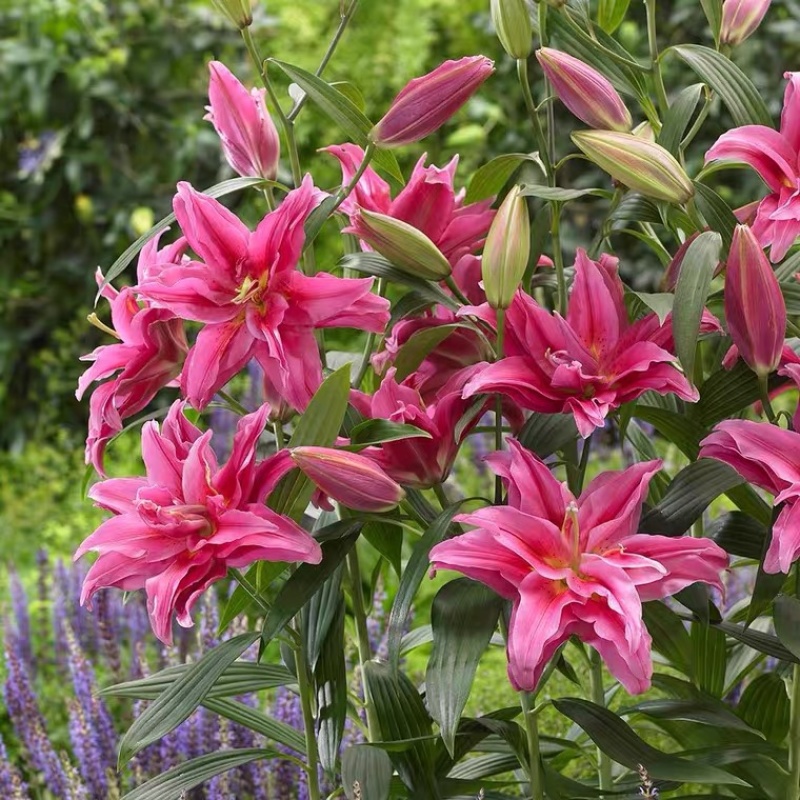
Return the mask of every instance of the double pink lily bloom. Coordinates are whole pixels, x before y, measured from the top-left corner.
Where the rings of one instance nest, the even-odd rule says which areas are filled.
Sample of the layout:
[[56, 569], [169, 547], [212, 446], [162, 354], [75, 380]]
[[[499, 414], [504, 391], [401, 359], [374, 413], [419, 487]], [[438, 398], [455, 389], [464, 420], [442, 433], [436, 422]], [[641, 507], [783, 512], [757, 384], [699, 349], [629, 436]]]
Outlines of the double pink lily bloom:
[[761, 125], [748, 125], [736, 128], [723, 134], [706, 154], [705, 161], [738, 161], [746, 163], [758, 173], [771, 191], [759, 204], [753, 226], [754, 233], [763, 247], [771, 246], [770, 258], [773, 263], [782, 260], [800, 233], [800, 72], [788, 72], [784, 75], [789, 81], [785, 91], [780, 131]]
[[[746, 480], [774, 495], [774, 505], [785, 504], [772, 527], [772, 536], [764, 561], [764, 571], [768, 573], [788, 573], [800, 554], [800, 442], [800, 433], [782, 429], [774, 425], [745, 420], [728, 420], [719, 423], [701, 443], [700, 457], [716, 459], [730, 465]], [[798, 365], [791, 365], [785, 369], [797, 380], [800, 376]], [[800, 422], [796, 413], [795, 423]]]
[[112, 479], [95, 484], [88, 493], [97, 504], [115, 514], [84, 541], [75, 553], [76, 560], [91, 550], [100, 554], [86, 576], [80, 602], [88, 602], [100, 588], [114, 586], [127, 591], [145, 589], [152, 628], [161, 641], [171, 643], [173, 612], [181, 626], [192, 626], [191, 608], [209, 586], [225, 576], [229, 568], [242, 568], [258, 560], [319, 563], [322, 554], [319, 544], [299, 525], [267, 508], [262, 502], [292, 463], [286, 450], [259, 464], [255, 447], [267, 421], [269, 406], [240, 419], [228, 462], [219, 466], [210, 444], [212, 430], [203, 433], [184, 417], [182, 402], [174, 403], [159, 432], [156, 422], [146, 422], [142, 432], [142, 451], [147, 477]]
[[[464, 205], [464, 190], [455, 191], [454, 184], [458, 156], [454, 157], [446, 167], [425, 166], [424, 154], [414, 168], [408, 183], [392, 201], [389, 185], [369, 166], [342, 205], [342, 210], [349, 216], [352, 227], [348, 232], [359, 234], [358, 210], [363, 209], [393, 217], [422, 231], [438, 248], [454, 268], [462, 256], [478, 250], [484, 242], [495, 212], [491, 210], [491, 200]], [[332, 145], [323, 149], [339, 160], [342, 168], [343, 184], [347, 185], [355, 174], [363, 158], [363, 149], [353, 144]]]
[[[662, 394], [673, 393], [686, 400], [695, 401], [698, 395], [675, 364], [675, 356], [666, 348], [671, 347], [671, 327], [668, 319], [662, 326], [654, 312], [629, 324], [623, 297], [623, 285], [618, 274], [618, 259], [605, 255], [596, 263], [579, 249], [575, 266], [576, 273], [566, 319], [541, 307], [534, 299], [520, 291], [505, 314], [504, 358], [477, 371], [464, 387], [465, 398], [484, 393], [503, 393], [523, 408], [542, 413], [573, 413], [580, 435], [586, 437], [603, 424], [609, 412], [651, 390]], [[461, 310], [495, 324], [495, 313], [486, 305]]]
[[572, 634], [599, 651], [608, 669], [633, 695], [648, 690], [652, 674], [651, 639], [642, 619], [642, 602], [667, 597], [697, 581], [721, 588], [720, 572], [729, 564], [725, 551], [708, 539], [637, 534], [642, 504], [651, 478], [661, 467], [659, 460], [638, 464], [623, 471], [600, 474], [577, 499], [553, 477], [546, 465], [512, 439], [509, 452], [494, 453], [486, 459], [508, 489], [508, 505], [485, 508], [454, 518], [477, 528], [435, 546], [430, 553], [434, 568], [455, 570], [483, 583], [514, 603], [507, 640], [508, 675], [516, 690], [534, 690], [548, 661]]
[[296, 409], [303, 409], [322, 381], [322, 366], [313, 330], [326, 327], [349, 326], [377, 333], [382, 331], [389, 317], [389, 301], [369, 293], [374, 279], [344, 279], [322, 272], [307, 278], [296, 269], [304, 241], [303, 223], [322, 196], [307, 175], [301, 187], [289, 193], [279, 208], [267, 215], [253, 232], [219, 202], [194, 190], [188, 183], [180, 183], [173, 207], [187, 241], [202, 261], [160, 264], [137, 288], [150, 301], [185, 319], [205, 323], [187, 357], [181, 380], [183, 392], [195, 408], [203, 409], [218, 391], [254, 357], [264, 370], [271, 397], [280, 396]]
[[[182, 321], [167, 309], [155, 308], [148, 303], [139, 304], [134, 290], [126, 288], [119, 292], [107, 284], [100, 293], [110, 302], [113, 329], [120, 342], [101, 346], [80, 360], [93, 362], [79, 380], [76, 396], [79, 401], [90, 384], [108, 377], [119, 371], [116, 377], [94, 390], [90, 402], [89, 430], [86, 445], [86, 463], [90, 463], [103, 475], [103, 457], [107, 442], [123, 429], [123, 420], [143, 410], [160, 389], [168, 385], [179, 375], [188, 347]], [[159, 260], [180, 261], [186, 246], [185, 240], [181, 239], [159, 251], [157, 236], [143, 247], [138, 262], [138, 273], [140, 281]], [[96, 276], [99, 286], [104, 280], [99, 270]]]

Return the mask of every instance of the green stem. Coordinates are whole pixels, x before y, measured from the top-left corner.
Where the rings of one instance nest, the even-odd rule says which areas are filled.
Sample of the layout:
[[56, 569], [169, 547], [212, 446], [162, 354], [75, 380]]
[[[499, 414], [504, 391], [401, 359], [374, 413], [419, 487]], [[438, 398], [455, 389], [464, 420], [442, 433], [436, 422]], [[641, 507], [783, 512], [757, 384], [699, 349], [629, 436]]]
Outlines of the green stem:
[[527, 59], [517, 59], [517, 68], [518, 78], [522, 89], [525, 105], [531, 121], [537, 143], [539, 148], [540, 158], [545, 167], [548, 180], [553, 170], [549, 157], [548, 147], [534, 101], [531, 93], [528, 72], [528, 64]]
[[777, 424], [777, 418], [773, 408], [769, 397], [768, 382], [768, 375], [759, 375], [759, 387], [760, 397], [765, 414], [768, 420], [772, 424]]
[[557, 282], [557, 309], [563, 318], [566, 316], [567, 306], [567, 289], [564, 263], [560, 237], [560, 219], [561, 207], [559, 202], [552, 202], [552, 213], [551, 234], [553, 241], [553, 258], [556, 272]]
[[261, 608], [265, 612], [270, 610], [269, 605], [260, 597], [256, 588], [244, 574], [237, 569], [229, 568], [229, 574]]
[[277, 450], [282, 450], [285, 446], [285, 438], [282, 424], [280, 420], [276, 420], [273, 424], [273, 428], [276, 445]]
[[[787, 782], [786, 800], [800, 800], [800, 664], [795, 664], [793, 668], [790, 707], [789, 756], [789, 778]], [[800, 597], [800, 566], [795, 565], [795, 595]]]
[[303, 637], [300, 637], [301, 644], [295, 660], [297, 672], [299, 694], [300, 696], [306, 745], [308, 786], [309, 800], [321, 800], [318, 775], [318, 765], [319, 761], [315, 722], [311, 693], [313, 687], [310, 682], [307, 671], [307, 659], [303, 643]]
[[435, 484], [432, 488], [441, 506], [442, 511], [446, 510], [451, 504], [447, 497], [443, 487], [441, 483]]
[[528, 772], [530, 781], [531, 796], [532, 800], [544, 800], [544, 794], [541, 765], [537, 715], [531, 710], [530, 695], [525, 692], [520, 692], [520, 703], [526, 728], [528, 744], [529, 766]]
[[[545, 95], [547, 124], [548, 157], [550, 165], [555, 163], [555, 115], [554, 104], [551, 102], [547, 102], [554, 94], [550, 81], [545, 78]], [[549, 43], [549, 37], [547, 31], [547, 20], [548, 6], [546, 2], [540, 2], [538, 8], [538, 19], [540, 43], [542, 47], [547, 47]], [[551, 170], [549, 174], [549, 183], [552, 187], [556, 185], [554, 172]]]
[[[347, 26], [355, 12], [359, 0], [352, 0], [347, 10], [341, 15], [339, 24], [335, 33], [315, 73], [317, 77], [321, 76], [331, 59], [342, 37]], [[293, 122], [300, 112], [305, 104], [308, 96], [305, 94], [296, 103], [287, 116], [288, 121]]]
[[465, 296], [455, 282], [451, 274], [443, 280], [458, 301], [464, 305], [471, 305], [470, 301]]
[[229, 407], [233, 411], [241, 416], [244, 416], [250, 413], [246, 408], [229, 394], [223, 390], [219, 390], [217, 393], [225, 402]]
[[591, 449], [592, 436], [591, 435], [583, 441], [583, 448], [578, 468], [577, 482], [578, 481], [576, 494], [582, 492]]
[[372, 658], [364, 604], [360, 568], [357, 551], [354, 547], [347, 555], [347, 566], [351, 587], [353, 612], [356, 625], [358, 649], [365, 709], [366, 710], [369, 741], [374, 741], [379, 729], [374, 706], [370, 698], [364, 674], [364, 667]]
[[[591, 657], [591, 687], [592, 701], [597, 705], [605, 708], [605, 697], [603, 685], [603, 681], [602, 662], [598, 653], [593, 650]], [[599, 786], [600, 790], [610, 790], [612, 786], [611, 763], [607, 756], [598, 748]]]
[[[498, 453], [503, 450], [503, 431], [502, 394], [497, 394], [495, 398], [495, 449]], [[501, 308], [496, 309], [497, 327], [497, 338], [496, 353], [497, 359], [502, 359], [503, 353], [505, 322], [505, 310]], [[499, 473], [495, 478], [495, 494], [494, 501], [496, 505], [501, 505], [503, 501], [503, 482]]]
[[666, 114], [669, 109], [669, 105], [660, 69], [659, 56], [656, 29], [656, 0], [645, 0], [647, 20], [648, 41], [651, 63], [651, 69], [653, 76], [658, 104], [662, 117]]
[[681, 151], [685, 150], [695, 137], [699, 131], [709, 114], [711, 107], [713, 96], [713, 92], [707, 89], [707, 92], [704, 104], [694, 123], [680, 143], [680, 147]]

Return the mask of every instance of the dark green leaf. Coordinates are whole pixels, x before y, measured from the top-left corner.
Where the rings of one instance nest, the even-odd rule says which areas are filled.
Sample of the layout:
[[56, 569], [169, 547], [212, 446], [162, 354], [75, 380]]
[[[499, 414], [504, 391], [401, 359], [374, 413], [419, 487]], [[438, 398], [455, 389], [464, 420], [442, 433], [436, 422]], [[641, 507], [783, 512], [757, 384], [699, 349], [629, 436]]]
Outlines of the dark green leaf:
[[773, 615], [776, 634], [782, 643], [796, 658], [800, 659], [800, 602], [798, 598], [787, 595], [782, 595], [775, 600]]
[[308, 248], [314, 241], [332, 212], [337, 203], [337, 199], [335, 195], [331, 195], [324, 198], [311, 212], [306, 219], [304, 227], [305, 238], [303, 244], [304, 249]]
[[347, 714], [347, 678], [344, 643], [345, 607], [344, 598], [340, 595], [337, 603], [331, 598], [331, 604], [334, 608], [334, 617], [328, 629], [327, 634], [320, 650], [319, 660], [314, 671], [314, 679], [317, 695], [318, 722], [317, 735], [320, 764], [328, 775], [334, 780], [337, 772], [337, 761]]
[[777, 637], [763, 632], [731, 623], [722, 622], [717, 625], [727, 635], [756, 650], [783, 661], [794, 663], [800, 663], [800, 659], [787, 649]]
[[338, 601], [341, 595], [341, 579], [344, 565], [340, 564], [322, 585], [302, 608], [301, 615], [301, 629], [304, 640], [304, 650], [309, 670], [313, 672], [325, 641], [338, 609]]
[[318, 564], [301, 564], [286, 582], [278, 594], [264, 622], [261, 636], [264, 644], [270, 641], [303, 607], [324, 583], [337, 569], [357, 540], [359, 527], [357, 531], [345, 537], [322, 543], [322, 561]]
[[231, 699], [211, 698], [207, 697], [203, 702], [203, 706], [217, 715], [222, 716], [266, 737], [288, 747], [302, 755], [306, 753], [306, 746], [303, 734], [292, 726], [279, 720], [271, 718], [264, 713], [244, 703]]
[[401, 565], [403, 538], [403, 529], [397, 525], [387, 521], [369, 520], [364, 525], [362, 532], [363, 538], [387, 560], [399, 578], [401, 574]]
[[[280, 69], [307, 94], [310, 99], [345, 132], [350, 140], [362, 147], [366, 147], [369, 141], [368, 137], [373, 125], [370, 121], [350, 99], [322, 79], [296, 66], [271, 58], [269, 62]], [[403, 177], [393, 153], [389, 150], [378, 149], [373, 156], [373, 164], [381, 168], [402, 184]]]
[[122, 765], [147, 745], [160, 739], [188, 718], [201, 703], [223, 673], [259, 636], [255, 633], [248, 633], [232, 638], [208, 652], [159, 695], [134, 721], [122, 738], [119, 747], [119, 764]]
[[664, 700], [660, 699], [641, 702], [634, 706], [627, 709], [623, 713], [640, 713], [655, 719], [676, 720], [692, 722], [715, 727], [722, 727], [748, 731], [752, 731], [751, 727], [733, 712], [725, 703], [702, 699], [692, 700]]
[[511, 153], [498, 156], [481, 166], [474, 174], [470, 180], [464, 202], [468, 204], [491, 198], [498, 194], [511, 176], [524, 161], [529, 161], [539, 164], [538, 155], [534, 154]]
[[721, 234], [723, 245], [723, 254], [727, 252], [731, 245], [734, 228], [739, 223], [731, 209], [718, 193], [701, 182], [695, 181], [694, 184], [696, 192], [695, 199], [698, 208], [711, 230]]
[[426, 357], [440, 344], [459, 328], [464, 328], [468, 326], [461, 324], [451, 324], [421, 329], [412, 334], [408, 339], [399, 349], [393, 363], [396, 370], [395, 380], [399, 382], [418, 369]]
[[723, 692], [725, 680], [726, 656], [726, 641], [725, 634], [715, 626], [693, 621], [691, 628], [692, 654], [692, 668], [693, 678], [697, 686], [702, 690], [713, 697], [720, 698]]
[[700, 322], [715, 269], [719, 261], [721, 242], [721, 236], [714, 232], [706, 232], [699, 235], [687, 249], [676, 286], [672, 327], [675, 343], [675, 351], [688, 379], [693, 383], [693, 373]]
[[251, 748], [247, 749], [221, 751], [209, 754], [193, 759], [157, 776], [124, 795], [123, 800], [179, 800], [185, 792], [221, 773], [256, 760], [279, 757], [281, 755], [272, 750]]
[[[238, 584], [221, 611], [218, 630], [221, 634], [226, 630], [233, 620], [245, 614], [252, 606], [257, 605], [249, 590]], [[259, 561], [247, 571], [246, 577], [254, 586], [259, 597], [264, 597], [268, 588], [289, 566], [283, 562], [269, 562]]]
[[354, 427], [350, 432], [350, 437], [351, 446], [363, 447], [410, 438], [431, 438], [431, 434], [412, 425], [392, 422], [384, 419], [368, 419]]
[[717, 92], [729, 110], [736, 126], [758, 124], [772, 127], [773, 121], [761, 95], [745, 73], [724, 55], [701, 45], [686, 44], [671, 48], [697, 75]]
[[790, 705], [784, 680], [775, 673], [767, 673], [756, 677], [747, 687], [740, 698], [737, 709], [743, 720], [763, 733], [768, 740], [776, 744], [781, 744], [789, 730], [790, 716]]
[[653, 648], [660, 653], [676, 668], [685, 675], [691, 675], [692, 646], [690, 637], [682, 621], [670, 608], [660, 601], [652, 601], [643, 604], [643, 619], [653, 641]]
[[707, 537], [714, 539], [728, 554], [759, 560], [769, 533], [768, 529], [750, 516], [738, 511], [734, 511], [719, 517], [710, 524], [706, 531]]
[[677, 158], [680, 154], [680, 144], [692, 118], [703, 90], [703, 84], [697, 83], [683, 89], [674, 100], [664, 118], [662, 129], [658, 137], [657, 142]]
[[573, 416], [569, 414], [548, 414], [532, 413], [520, 432], [518, 439], [521, 445], [541, 458], [546, 458], [576, 439], [578, 435]]
[[446, 583], [439, 591], [434, 599], [431, 612], [431, 624], [433, 632], [433, 647], [426, 672], [426, 693], [428, 710], [440, 726], [442, 739], [452, 756], [454, 749], [454, 741], [461, 714], [467, 702], [480, 659], [488, 645], [496, 626], [503, 603], [503, 599], [483, 585], [465, 578]]
[[655, 224], [662, 224], [662, 219], [657, 206], [655, 202], [636, 192], [628, 192], [610, 216], [611, 221], [622, 222], [634, 221]]
[[[388, 800], [390, 791], [393, 768], [389, 757], [383, 750], [364, 744], [359, 745], [352, 745], [345, 750], [342, 757], [342, 781], [346, 797], [350, 800]], [[354, 786], [358, 782], [359, 795], [354, 794]]]

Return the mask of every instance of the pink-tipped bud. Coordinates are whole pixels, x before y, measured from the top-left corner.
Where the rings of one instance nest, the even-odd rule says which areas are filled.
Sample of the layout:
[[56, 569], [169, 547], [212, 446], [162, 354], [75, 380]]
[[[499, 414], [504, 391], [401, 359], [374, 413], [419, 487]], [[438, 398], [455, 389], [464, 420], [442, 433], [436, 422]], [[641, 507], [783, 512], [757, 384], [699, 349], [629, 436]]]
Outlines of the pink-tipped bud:
[[620, 96], [609, 81], [595, 69], [582, 61], [566, 53], [550, 48], [542, 48], [536, 51], [536, 57], [559, 98], [575, 116], [592, 128], [617, 131], [629, 131], [632, 126], [631, 116]]
[[251, 25], [252, 21], [252, 0], [212, 0], [213, 5], [239, 29], [243, 29]]
[[494, 70], [493, 61], [480, 55], [445, 62], [428, 74], [410, 81], [397, 96], [384, 116], [375, 126], [369, 136], [379, 147], [390, 148], [415, 142], [435, 131], [451, 118], [470, 98]]
[[204, 118], [212, 123], [219, 136], [226, 159], [232, 168], [242, 177], [260, 177], [271, 180], [276, 176], [280, 152], [280, 146], [278, 133], [266, 107], [264, 89], [248, 91], [222, 63], [214, 61], [209, 64], [210, 71], [208, 115]]
[[652, 198], [678, 204], [684, 203], [694, 195], [693, 184], [679, 162], [663, 147], [633, 134], [604, 130], [575, 132], [570, 137], [589, 159], [611, 175], [616, 180], [630, 188]]
[[509, 307], [525, 273], [530, 255], [530, 238], [531, 234], [530, 219], [525, 198], [521, 195], [519, 186], [514, 186], [505, 197], [491, 225], [484, 248], [482, 262], [482, 273], [484, 288], [489, 305], [496, 309], [505, 309]]
[[722, 17], [720, 33], [720, 43], [736, 46], [741, 43], [754, 33], [761, 23], [771, 4], [771, 0], [724, 0], [722, 8]]
[[727, 328], [743, 360], [760, 376], [765, 376], [778, 367], [784, 342], [787, 317], [785, 302], [776, 276], [751, 228], [743, 224], [735, 227], [727, 263], [724, 292], [724, 303]]
[[373, 461], [365, 456], [347, 451], [321, 447], [302, 446], [291, 449], [291, 457], [300, 470], [309, 478], [327, 495], [341, 504], [354, 510], [378, 513], [390, 510], [398, 505], [405, 496], [404, 490], [394, 481]]
[[361, 208], [356, 213], [351, 226], [343, 230], [347, 233], [353, 233], [403, 271], [411, 275], [427, 280], [438, 281], [446, 279], [451, 273], [451, 265], [432, 240], [416, 227], [393, 217]]

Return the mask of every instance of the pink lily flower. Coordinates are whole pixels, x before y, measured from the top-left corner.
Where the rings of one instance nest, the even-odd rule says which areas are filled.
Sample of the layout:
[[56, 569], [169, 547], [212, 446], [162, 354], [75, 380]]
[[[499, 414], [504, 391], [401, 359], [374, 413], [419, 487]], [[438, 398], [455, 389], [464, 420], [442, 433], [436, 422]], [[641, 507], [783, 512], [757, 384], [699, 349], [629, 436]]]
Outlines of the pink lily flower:
[[287, 450], [260, 463], [256, 462], [256, 444], [265, 426], [270, 408], [265, 405], [239, 422], [228, 462], [219, 466], [210, 445], [211, 431], [203, 433], [183, 417], [183, 403], [174, 403], [160, 430], [155, 422], [146, 423], [142, 432], [142, 453], [147, 477], [111, 479], [95, 484], [89, 491], [96, 503], [114, 514], [83, 542], [75, 554], [76, 560], [91, 550], [100, 554], [86, 576], [80, 601], [87, 604], [100, 588], [117, 587], [127, 591], [145, 589], [152, 628], [161, 641], [171, 644], [173, 614], [182, 627], [192, 627], [191, 607], [208, 587], [225, 576], [229, 568], [243, 568], [257, 560], [317, 563], [322, 559], [319, 544], [295, 522], [268, 509], [262, 501], [292, 464]]
[[[91, 463], [100, 474], [104, 474], [103, 458], [106, 445], [111, 438], [122, 430], [124, 420], [144, 409], [161, 389], [169, 384], [179, 375], [188, 347], [182, 321], [167, 309], [153, 307], [147, 302], [139, 303], [134, 289], [128, 288], [118, 291], [106, 284], [101, 293], [110, 302], [113, 330], [109, 331], [118, 337], [119, 343], [101, 346], [80, 359], [93, 362], [79, 379], [76, 396], [79, 401], [91, 383], [105, 379], [118, 372], [115, 378], [99, 387], [93, 392], [90, 404], [89, 431], [86, 443], [86, 463]], [[158, 236], [142, 247], [138, 263], [138, 273], [141, 278], [159, 263], [181, 261], [187, 242], [182, 239], [158, 251]], [[103, 283], [103, 274], [98, 270], [95, 275], [99, 286]]]
[[[454, 182], [458, 159], [457, 155], [443, 168], [425, 165], [426, 155], [423, 155], [415, 166], [408, 183], [392, 201], [389, 186], [372, 168], [368, 167], [341, 208], [349, 216], [351, 225], [356, 225], [358, 209], [363, 209], [391, 216], [420, 230], [434, 243], [454, 268], [461, 257], [479, 249], [483, 244], [495, 213], [491, 208], [492, 199], [464, 205], [465, 190], [455, 191]], [[350, 143], [322, 148], [338, 159], [342, 168], [342, 183], [347, 185], [357, 171], [364, 154], [360, 147]]]
[[374, 279], [344, 279], [322, 272], [308, 278], [296, 270], [304, 239], [303, 223], [322, 196], [307, 175], [301, 187], [289, 193], [279, 208], [267, 215], [253, 232], [216, 200], [195, 191], [189, 184], [180, 182], [174, 204], [175, 213], [189, 244], [202, 260], [168, 265], [139, 284], [138, 290], [154, 303], [183, 318], [205, 323], [188, 355], [181, 379], [183, 392], [195, 408], [203, 409], [217, 392], [254, 357], [261, 365], [274, 397], [277, 393], [296, 409], [303, 409], [322, 381], [322, 369], [314, 329], [344, 326], [380, 333], [389, 319], [389, 301], [369, 293]]
[[[671, 342], [669, 319], [661, 326], [655, 314], [649, 314], [633, 323], [629, 323], [623, 297], [623, 286], [618, 274], [618, 260], [605, 254], [598, 262], [591, 261], [583, 250], [578, 250], [575, 267], [576, 273], [566, 319], [541, 307], [534, 299], [520, 291], [506, 313], [504, 349], [505, 357], [495, 363], [483, 365], [464, 386], [464, 397], [493, 393], [504, 394], [524, 408], [541, 413], [573, 413], [580, 435], [586, 437], [603, 424], [609, 412], [651, 390], [661, 394], [674, 393], [685, 400], [696, 401], [698, 394], [675, 365], [675, 356], [666, 348]], [[460, 312], [478, 315], [494, 326], [494, 312], [486, 305], [476, 308], [465, 307]]]
[[268, 179], [274, 179], [277, 173], [280, 153], [280, 142], [277, 130], [268, 112], [265, 101], [266, 89], [255, 89], [248, 91], [223, 63], [213, 60], [209, 65], [210, 72], [208, 113], [204, 118], [212, 123], [220, 139], [225, 156], [232, 169], [245, 178], [258, 176]]
[[[701, 443], [700, 457], [714, 459], [730, 465], [746, 480], [774, 495], [774, 506], [785, 503], [773, 526], [771, 539], [764, 561], [764, 570], [768, 573], [788, 573], [800, 554], [800, 460], [796, 457], [800, 447], [800, 433], [782, 429], [774, 425], [746, 420], [727, 420], [718, 424]], [[797, 365], [791, 365], [785, 369], [796, 381], [798, 376]]]
[[477, 423], [480, 415], [456, 438], [455, 427], [471, 403], [461, 397], [463, 386], [471, 371], [467, 369], [455, 375], [450, 382], [440, 389], [435, 402], [426, 404], [418, 392], [405, 382], [399, 383], [394, 379], [395, 371], [393, 367], [388, 371], [376, 393], [372, 396], [356, 391], [351, 392], [351, 404], [365, 417], [413, 425], [429, 434], [430, 438], [418, 437], [384, 443], [378, 448], [369, 448], [362, 453], [373, 459], [389, 476], [402, 485], [417, 488], [428, 488], [445, 480], [451, 469], [463, 439]]
[[761, 125], [746, 125], [728, 131], [722, 135], [706, 154], [705, 161], [738, 161], [746, 163], [758, 173], [771, 191], [759, 204], [752, 230], [763, 247], [771, 246], [770, 258], [773, 263], [781, 261], [800, 234], [800, 72], [788, 72], [783, 76], [789, 80], [785, 92], [780, 131]]
[[637, 464], [621, 472], [605, 472], [594, 479], [577, 499], [552, 475], [546, 465], [511, 438], [508, 451], [486, 457], [492, 469], [502, 477], [508, 491], [508, 506], [490, 506], [454, 519], [477, 528], [434, 546], [430, 556], [434, 569], [452, 569], [485, 584], [513, 603], [507, 646], [509, 680], [517, 690], [534, 690], [546, 665], [561, 644], [574, 634], [598, 651], [612, 674], [634, 695], [648, 690], [652, 676], [651, 639], [642, 619], [642, 602], [666, 597], [697, 581], [721, 588], [720, 572], [726, 568], [729, 558], [719, 546], [707, 539], [636, 534], [648, 483], [661, 467], [660, 460]]

